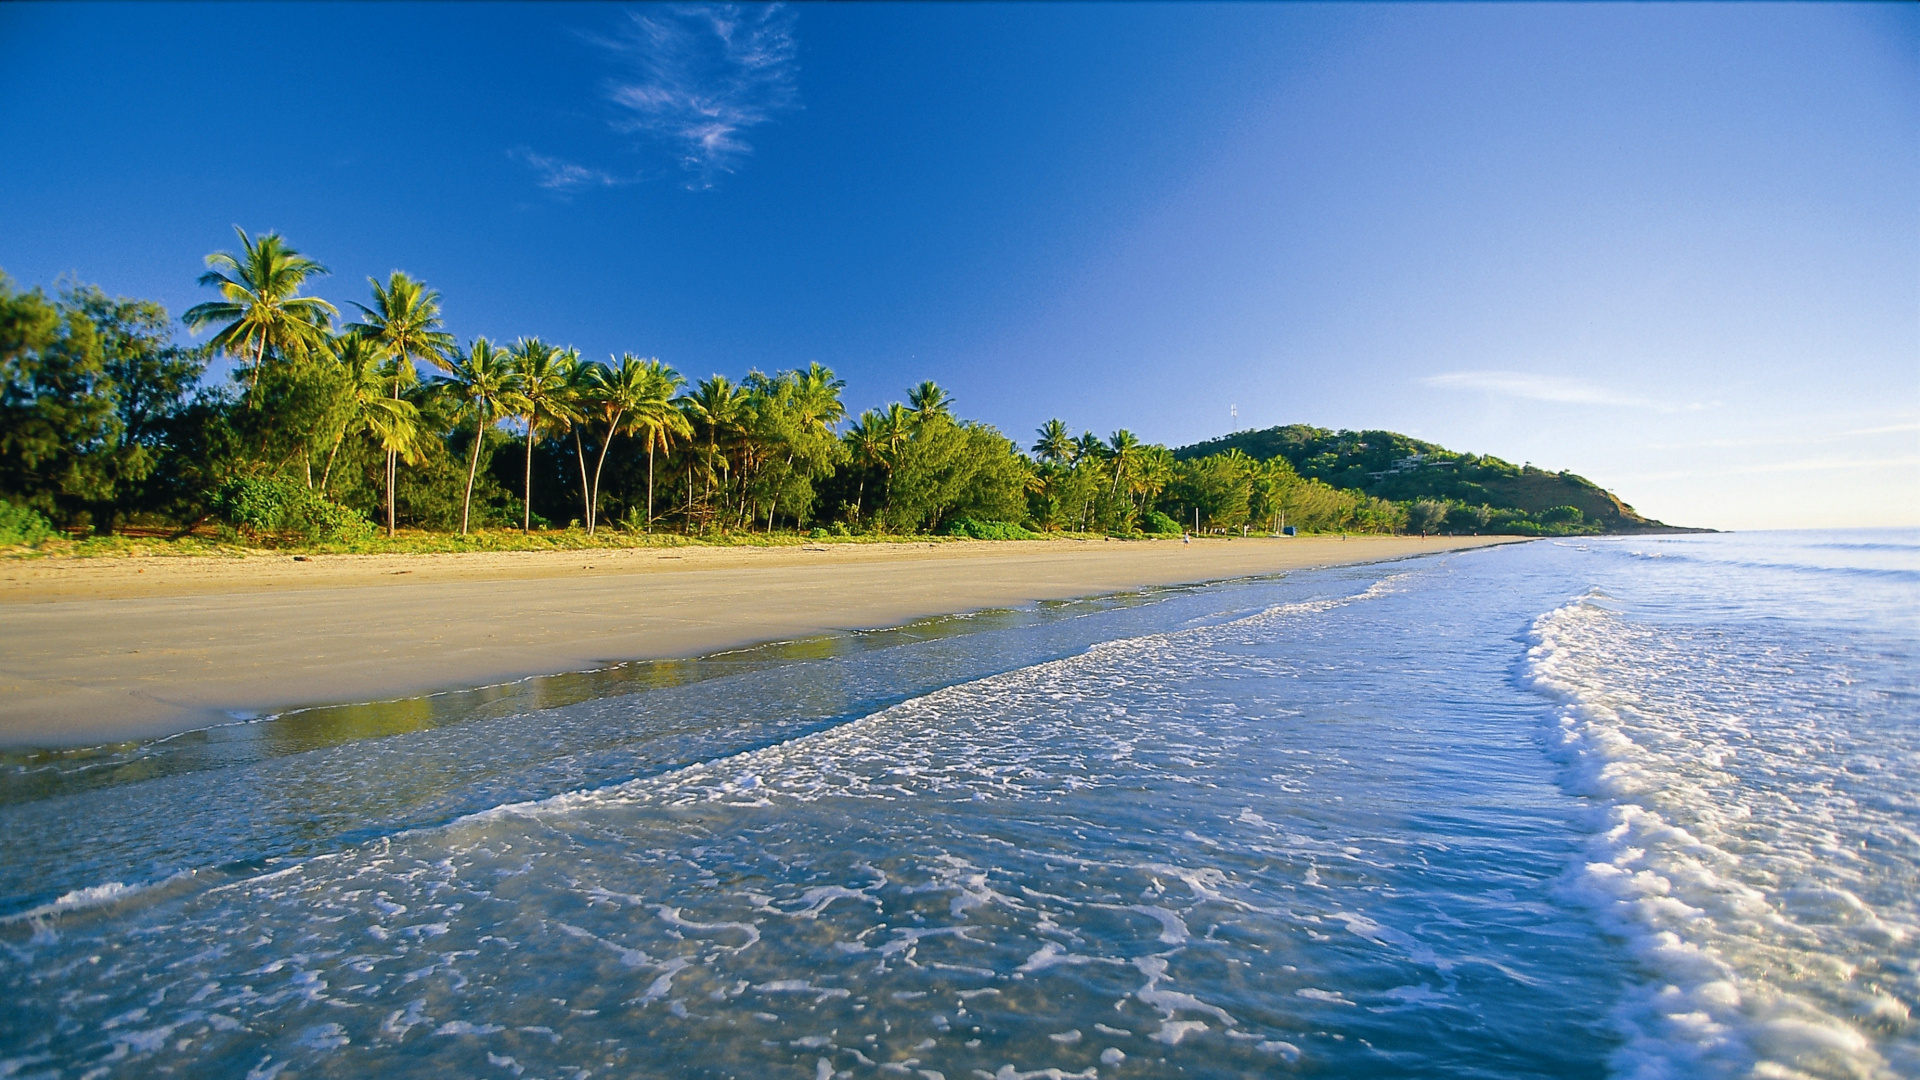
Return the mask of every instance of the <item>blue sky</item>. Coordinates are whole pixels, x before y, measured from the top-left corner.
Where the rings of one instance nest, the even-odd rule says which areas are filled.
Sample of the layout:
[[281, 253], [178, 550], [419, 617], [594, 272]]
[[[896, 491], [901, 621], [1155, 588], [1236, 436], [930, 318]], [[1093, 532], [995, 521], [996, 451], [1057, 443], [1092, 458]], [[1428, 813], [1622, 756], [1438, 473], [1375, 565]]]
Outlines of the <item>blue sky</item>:
[[1450, 446], [1583, 473], [1666, 521], [1726, 527], [1920, 524], [1920, 7], [1909, 5], [808, 6], [767, 9], [484, 4], [241, 5], [0, 4], [0, 268], [25, 285], [67, 274], [185, 310], [204, 254], [233, 246], [231, 225], [278, 230], [334, 271], [315, 291], [339, 304], [366, 297], [365, 277], [402, 267], [438, 288], [459, 337], [539, 335], [587, 352], [656, 354], [692, 377], [824, 362], [846, 377], [852, 406], [880, 405], [924, 377], [951, 387], [962, 410], [1024, 441], [1044, 419], [1180, 445], [1237, 427], [1293, 422], [1397, 429]]

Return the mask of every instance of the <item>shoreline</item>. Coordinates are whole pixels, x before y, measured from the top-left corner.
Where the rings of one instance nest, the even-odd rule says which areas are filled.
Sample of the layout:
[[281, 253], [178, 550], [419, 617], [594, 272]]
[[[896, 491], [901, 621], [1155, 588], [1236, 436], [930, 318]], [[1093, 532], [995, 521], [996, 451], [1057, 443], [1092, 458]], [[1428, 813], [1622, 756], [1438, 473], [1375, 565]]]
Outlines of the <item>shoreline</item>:
[[0, 568], [0, 747], [56, 749], [160, 737], [272, 712], [455, 690], [641, 660], [681, 658], [824, 632], [881, 627], [937, 615], [1318, 567], [1364, 563], [1522, 541], [1512, 537], [1367, 537], [1172, 541], [992, 541], [808, 546], [635, 548], [580, 551], [37, 560]]

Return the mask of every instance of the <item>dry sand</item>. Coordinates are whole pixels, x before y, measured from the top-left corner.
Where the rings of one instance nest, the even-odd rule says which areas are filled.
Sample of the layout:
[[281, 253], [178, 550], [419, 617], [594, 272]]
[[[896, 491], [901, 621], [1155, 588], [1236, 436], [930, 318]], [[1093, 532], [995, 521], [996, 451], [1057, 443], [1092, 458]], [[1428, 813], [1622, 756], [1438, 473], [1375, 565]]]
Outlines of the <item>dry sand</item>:
[[8, 560], [0, 563], [0, 746], [76, 746], [165, 734], [291, 707], [384, 699], [603, 666], [625, 660], [688, 656], [828, 631], [894, 625], [919, 617], [1317, 566], [1380, 560], [1504, 541], [1496, 538], [1301, 538], [1131, 542], [1062, 541], [605, 550], [442, 555]]

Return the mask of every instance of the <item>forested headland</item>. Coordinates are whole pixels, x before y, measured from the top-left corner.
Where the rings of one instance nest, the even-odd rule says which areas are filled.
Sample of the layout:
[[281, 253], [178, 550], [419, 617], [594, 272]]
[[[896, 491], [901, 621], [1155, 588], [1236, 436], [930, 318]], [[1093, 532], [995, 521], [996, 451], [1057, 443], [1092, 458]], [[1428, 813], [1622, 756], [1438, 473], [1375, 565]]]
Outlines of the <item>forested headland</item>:
[[[211, 254], [199, 281], [212, 295], [176, 320], [160, 305], [71, 282], [23, 289], [0, 274], [0, 546], [35, 546], [60, 537], [124, 535], [347, 550], [579, 543], [942, 535], [1013, 539], [1067, 533], [1126, 537], [1301, 532], [1570, 534], [1660, 528], [1583, 478], [1457, 453], [1389, 432], [1333, 432], [1301, 426], [1242, 433], [1178, 450], [1142, 442], [1125, 428], [1102, 437], [1050, 419], [1025, 446], [987, 424], [961, 418], [947, 392], [930, 380], [908, 389], [904, 401], [851, 414], [834, 373], [825, 367], [690, 379], [662, 361], [629, 353], [597, 360], [538, 336], [460, 342], [445, 330], [439, 294], [401, 271], [373, 280], [362, 300], [337, 306], [309, 291], [327, 271], [276, 235], [240, 232], [238, 250]], [[231, 361], [227, 382], [206, 378], [218, 357]]]

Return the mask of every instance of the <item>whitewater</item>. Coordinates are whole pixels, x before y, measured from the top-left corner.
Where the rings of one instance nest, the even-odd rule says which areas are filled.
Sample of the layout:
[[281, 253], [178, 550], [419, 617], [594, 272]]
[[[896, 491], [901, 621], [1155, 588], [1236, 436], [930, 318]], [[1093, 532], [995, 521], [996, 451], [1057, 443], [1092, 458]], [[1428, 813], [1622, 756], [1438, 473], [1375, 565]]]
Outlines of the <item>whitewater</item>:
[[0, 1078], [144, 1076], [923, 1077], [929, 1080], [1253, 1075], [1891, 1078], [1920, 1075], [1920, 559], [1920, 532], [1876, 531], [1559, 540], [993, 612], [397, 702], [269, 717], [158, 742], [0, 760]]

